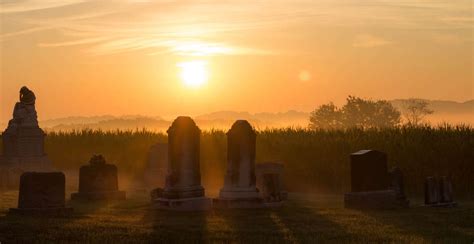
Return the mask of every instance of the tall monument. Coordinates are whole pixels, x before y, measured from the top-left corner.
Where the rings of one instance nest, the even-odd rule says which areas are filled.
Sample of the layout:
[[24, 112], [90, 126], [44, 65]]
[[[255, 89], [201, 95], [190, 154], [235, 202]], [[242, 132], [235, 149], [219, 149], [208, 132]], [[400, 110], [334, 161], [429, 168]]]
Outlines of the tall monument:
[[227, 141], [228, 145], [227, 152], [227, 169], [225, 177], [224, 187], [220, 191], [219, 198], [213, 200], [216, 207], [239, 208], [256, 208], [263, 207], [263, 202], [256, 187], [255, 163], [256, 151], [256, 133], [250, 124], [245, 120], [237, 120], [227, 133]]
[[2, 135], [3, 147], [3, 155], [0, 156], [0, 173], [3, 177], [0, 180], [0, 188], [7, 188], [16, 187], [19, 182], [19, 177], [23, 171], [47, 171], [52, 169], [52, 165], [44, 151], [44, 144], [45, 132], [38, 126], [37, 113], [35, 107], [36, 96], [34, 92], [23, 86], [20, 90], [19, 102], [14, 105], [13, 118], [9, 121], [8, 126]]
[[201, 184], [200, 163], [200, 137], [201, 131], [190, 117], [179, 116], [172, 124], [168, 131], [168, 173], [166, 179], [165, 186], [162, 192], [152, 200], [157, 208], [182, 211], [209, 210], [212, 205], [211, 199], [205, 197], [205, 191]]

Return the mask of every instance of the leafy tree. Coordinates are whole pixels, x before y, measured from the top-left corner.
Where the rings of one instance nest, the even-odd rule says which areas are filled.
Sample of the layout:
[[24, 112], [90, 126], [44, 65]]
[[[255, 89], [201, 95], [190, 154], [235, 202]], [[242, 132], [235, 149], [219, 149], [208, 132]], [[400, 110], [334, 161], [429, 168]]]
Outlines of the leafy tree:
[[338, 109], [332, 102], [330, 103], [321, 105], [320, 107], [312, 112], [310, 116], [310, 126], [309, 124], [310, 129], [338, 129], [343, 128], [343, 115], [342, 110]]
[[426, 116], [434, 113], [434, 111], [430, 109], [429, 108], [429, 102], [425, 100], [421, 99], [411, 98], [404, 102], [404, 109], [403, 114], [406, 120], [408, 125], [416, 126], [420, 125], [420, 124]]
[[325, 129], [330, 129], [351, 128], [355, 127], [360, 128], [378, 128], [393, 127], [400, 124], [401, 116], [400, 112], [389, 102], [385, 100], [379, 100], [375, 101], [368, 99], [364, 99], [353, 96], [348, 96], [346, 103], [342, 108], [338, 108], [332, 103], [322, 105], [311, 113], [310, 118], [310, 123], [309, 128], [314, 129], [318, 128]]

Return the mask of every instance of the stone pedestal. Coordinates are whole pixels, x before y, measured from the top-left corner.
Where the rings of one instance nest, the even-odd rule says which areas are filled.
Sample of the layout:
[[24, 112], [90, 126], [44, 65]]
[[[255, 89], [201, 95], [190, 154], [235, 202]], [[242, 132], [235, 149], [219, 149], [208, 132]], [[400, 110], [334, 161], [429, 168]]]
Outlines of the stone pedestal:
[[159, 187], [163, 188], [165, 185], [167, 172], [168, 172], [168, 143], [158, 143], [150, 147], [147, 158], [147, 164], [144, 175], [145, 183], [147, 189], [153, 189]]
[[200, 164], [200, 130], [190, 117], [178, 117], [167, 131], [168, 135], [168, 145], [169, 167], [167, 176], [165, 186], [159, 197], [151, 200], [156, 208], [162, 209], [182, 211], [197, 211], [208, 210], [212, 207], [212, 203], [211, 199], [205, 197], [204, 189], [201, 185]]
[[453, 193], [452, 184], [450, 178], [445, 176], [439, 178], [435, 177], [427, 177], [425, 181], [425, 206], [436, 207], [453, 207], [457, 206], [457, 203], [453, 201]]
[[245, 120], [237, 120], [232, 126], [227, 135], [228, 149], [227, 156], [227, 169], [225, 177], [224, 186], [220, 191], [219, 198], [214, 199], [214, 206], [218, 207], [237, 208], [258, 208], [263, 207], [263, 202], [256, 187], [255, 165], [256, 147], [256, 134], [251, 125]]
[[65, 175], [61, 172], [26, 172], [21, 175], [20, 182], [19, 198], [18, 203], [18, 208], [9, 209], [11, 213], [28, 214], [44, 214], [63, 215], [72, 213], [72, 208], [65, 207]]
[[344, 203], [346, 208], [371, 209], [388, 209], [398, 207], [409, 207], [409, 202], [404, 195], [403, 176], [401, 172], [398, 168], [389, 173], [387, 169], [387, 155], [382, 152], [374, 150], [362, 150], [350, 155], [351, 177], [351, 192], [344, 195]]
[[100, 155], [96, 155], [91, 158], [89, 165], [82, 166], [80, 169], [79, 178], [79, 192], [71, 195], [71, 200], [124, 200], [127, 194], [123, 191], [119, 191], [118, 186], [117, 166], [110, 164], [106, 164], [105, 159]]
[[287, 200], [287, 193], [284, 187], [283, 174], [284, 167], [283, 163], [277, 162], [269, 162], [265, 163], [261, 163], [256, 165], [256, 184], [259, 191], [260, 196], [264, 201], [265, 206], [279, 206], [283, 201]]

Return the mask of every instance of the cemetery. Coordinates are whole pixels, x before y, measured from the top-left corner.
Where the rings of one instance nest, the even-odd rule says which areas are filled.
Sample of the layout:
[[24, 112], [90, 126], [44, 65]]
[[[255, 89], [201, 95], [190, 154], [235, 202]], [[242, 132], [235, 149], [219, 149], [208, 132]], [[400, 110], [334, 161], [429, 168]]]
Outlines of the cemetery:
[[[257, 162], [257, 138], [259, 134], [247, 120], [237, 120], [225, 134], [227, 147], [224, 177], [219, 189], [207, 190], [202, 180], [201, 147], [202, 131], [191, 117], [180, 116], [175, 119], [167, 131], [167, 143], [157, 142], [149, 147], [144, 171], [141, 181], [146, 190], [143, 194], [135, 192], [134, 198], [126, 197], [126, 192], [121, 189], [121, 169], [109, 162], [100, 154], [93, 154], [88, 163], [78, 169], [78, 184], [71, 182], [68, 176], [54, 168], [44, 151], [44, 133], [38, 125], [34, 105], [35, 97], [33, 92], [25, 87], [21, 90], [20, 101], [15, 107], [13, 117], [3, 135], [3, 155], [0, 159], [1, 179], [0, 230], [6, 230], [8, 224], [23, 226], [31, 235], [13, 231], [0, 235], [0, 240], [18, 240], [29, 241], [31, 236], [45, 232], [44, 240], [55, 241], [66, 241], [69, 237], [64, 233], [79, 232], [92, 228], [91, 236], [73, 236], [79, 240], [95, 242], [104, 238], [145, 242], [150, 239], [211, 242], [232, 240], [242, 242], [312, 242], [321, 239], [321, 230], [330, 229], [337, 231], [322, 234], [324, 240], [336, 240], [343, 241], [356, 240], [369, 242], [389, 239], [394, 240], [412, 241], [413, 235], [424, 235], [421, 240], [426, 240], [426, 230], [447, 220], [442, 216], [448, 214], [455, 225], [472, 224], [474, 214], [472, 201], [455, 202], [455, 188], [449, 176], [430, 176], [424, 180], [424, 202], [415, 196], [413, 201], [406, 195], [405, 171], [396, 165], [390, 171], [388, 164], [389, 155], [381, 151], [368, 149], [360, 150], [348, 155], [350, 191], [343, 194], [288, 192], [285, 178], [287, 171], [285, 162], [280, 160]], [[447, 237], [433, 233], [429, 233], [434, 239], [448, 241], [469, 239], [472, 234], [446, 230], [451, 234]], [[387, 232], [354, 236], [351, 232], [360, 232], [359, 225], [368, 225], [375, 229], [383, 229]], [[48, 225], [58, 229], [67, 228], [66, 232], [50, 232]], [[400, 223], [405, 224], [410, 231], [405, 232]], [[430, 216], [434, 218], [430, 223], [423, 220]], [[396, 225], [391, 224], [392, 217], [396, 219]], [[405, 223], [400, 219], [412, 219]]]

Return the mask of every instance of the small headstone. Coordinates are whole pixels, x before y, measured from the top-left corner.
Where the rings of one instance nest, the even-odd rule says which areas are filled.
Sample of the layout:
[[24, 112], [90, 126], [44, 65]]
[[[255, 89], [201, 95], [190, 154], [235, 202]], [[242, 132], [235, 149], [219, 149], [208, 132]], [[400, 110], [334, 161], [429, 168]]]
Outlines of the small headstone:
[[[20, 97], [14, 108], [13, 114], [13, 118], [9, 121], [8, 126], [2, 135], [2, 139], [3, 155], [0, 156], [0, 174], [7, 177], [0, 182], [0, 188], [13, 189], [18, 188], [20, 176], [25, 171], [46, 172], [52, 170], [52, 165], [44, 150], [44, 142], [45, 134], [38, 124], [37, 115], [35, 104], [36, 98], [34, 93], [26, 87], [22, 87], [20, 91]], [[13, 179], [7, 181], [6, 179]]]
[[259, 195], [256, 185], [255, 167], [256, 145], [256, 134], [251, 125], [245, 120], [238, 120], [233, 124], [231, 128], [227, 133], [227, 141], [228, 145], [227, 150], [227, 169], [225, 177], [224, 187], [220, 190], [219, 197], [220, 198], [214, 199], [214, 206], [218, 207], [237, 208], [256, 208], [263, 207], [262, 200]]
[[200, 130], [192, 119], [188, 117], [181, 116], [176, 119], [168, 130], [168, 152], [169, 166], [164, 189], [160, 197], [152, 200], [156, 208], [181, 211], [191, 211], [208, 210], [212, 207], [212, 203], [211, 199], [205, 197], [205, 191], [201, 184], [200, 163]]
[[257, 181], [257, 187], [260, 193], [260, 197], [263, 198], [266, 205], [270, 206], [274, 205], [277, 206], [283, 201], [287, 199], [287, 193], [284, 189], [283, 175], [284, 165], [279, 162], [268, 162], [266, 163], [261, 163], [256, 165]]
[[428, 205], [438, 204], [440, 200], [439, 192], [440, 193], [438, 182], [436, 178], [434, 177], [427, 177], [425, 181], [425, 204]]
[[444, 176], [440, 177], [427, 177], [425, 181], [425, 206], [436, 207], [452, 207], [457, 206], [457, 203], [453, 201], [453, 190], [452, 183], [449, 177]]
[[126, 197], [124, 191], [119, 191], [118, 182], [117, 167], [111, 164], [107, 164], [103, 156], [101, 155], [95, 155], [91, 158], [89, 165], [81, 166], [79, 174], [79, 192], [71, 195], [71, 200], [124, 200]]
[[391, 189], [395, 191], [396, 195], [398, 201], [400, 201], [400, 204], [405, 204], [407, 207], [409, 204], [409, 200], [407, 200], [405, 193], [403, 179], [403, 174], [399, 167], [394, 167], [389, 173], [391, 180]]
[[30, 214], [49, 214], [60, 215], [72, 213], [72, 208], [65, 207], [65, 175], [61, 172], [26, 172], [21, 175], [20, 180], [20, 184], [18, 204], [18, 208], [13, 208], [9, 211], [13, 213]]
[[443, 203], [452, 203], [453, 201], [453, 190], [452, 183], [449, 177], [443, 176], [440, 179], [440, 184], [439, 182], [440, 190], [440, 202]]

